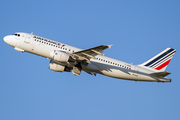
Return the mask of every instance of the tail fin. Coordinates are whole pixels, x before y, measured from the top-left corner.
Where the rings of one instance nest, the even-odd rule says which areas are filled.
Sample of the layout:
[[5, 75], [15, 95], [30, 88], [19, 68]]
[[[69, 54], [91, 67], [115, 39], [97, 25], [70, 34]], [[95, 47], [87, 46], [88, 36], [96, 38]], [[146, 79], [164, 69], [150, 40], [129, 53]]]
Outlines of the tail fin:
[[166, 71], [165, 70], [172, 58], [176, 51], [176, 50], [171, 48], [167, 48], [152, 58], [140, 65], [141, 66], [149, 67], [149, 68], [162, 71]]

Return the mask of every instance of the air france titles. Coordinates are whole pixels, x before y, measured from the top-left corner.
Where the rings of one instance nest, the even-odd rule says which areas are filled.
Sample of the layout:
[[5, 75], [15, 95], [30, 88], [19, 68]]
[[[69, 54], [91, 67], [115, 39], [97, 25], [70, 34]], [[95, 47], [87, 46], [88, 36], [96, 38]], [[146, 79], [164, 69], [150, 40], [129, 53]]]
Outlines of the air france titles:
[[39, 40], [52, 44], [59, 46], [62, 45], [60, 43], [55, 41], [44, 38], [37, 36], [32, 37], [37, 40]]

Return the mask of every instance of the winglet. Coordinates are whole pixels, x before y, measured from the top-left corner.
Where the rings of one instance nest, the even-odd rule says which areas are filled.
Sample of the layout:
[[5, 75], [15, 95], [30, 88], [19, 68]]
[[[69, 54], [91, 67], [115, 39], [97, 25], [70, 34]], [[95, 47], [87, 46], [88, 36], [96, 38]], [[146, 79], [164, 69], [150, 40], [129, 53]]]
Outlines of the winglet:
[[108, 45], [108, 46], [111, 50], [111, 47], [114, 45]]

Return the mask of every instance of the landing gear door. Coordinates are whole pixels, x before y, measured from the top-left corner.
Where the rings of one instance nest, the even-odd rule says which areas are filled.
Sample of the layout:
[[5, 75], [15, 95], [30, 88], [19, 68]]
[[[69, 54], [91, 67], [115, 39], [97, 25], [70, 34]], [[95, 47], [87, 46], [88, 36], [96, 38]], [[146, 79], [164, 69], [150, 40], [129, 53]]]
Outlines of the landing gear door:
[[26, 43], [30, 43], [31, 37], [31, 35], [27, 34], [27, 35], [24, 42]]

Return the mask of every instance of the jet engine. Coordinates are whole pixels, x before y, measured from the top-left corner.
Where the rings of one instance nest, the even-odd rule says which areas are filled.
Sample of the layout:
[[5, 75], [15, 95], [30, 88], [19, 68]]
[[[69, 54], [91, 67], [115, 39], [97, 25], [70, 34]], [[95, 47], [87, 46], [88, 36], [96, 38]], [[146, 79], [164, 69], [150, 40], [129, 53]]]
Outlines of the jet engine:
[[71, 72], [71, 69], [68, 67], [60, 64], [52, 60], [50, 60], [49, 69], [54, 71], [61, 72], [65, 71], [70, 72]]
[[74, 59], [68, 54], [64, 52], [56, 50], [55, 50], [50, 53], [51, 57], [54, 57], [52, 58], [54, 61], [61, 62], [74, 62]]

